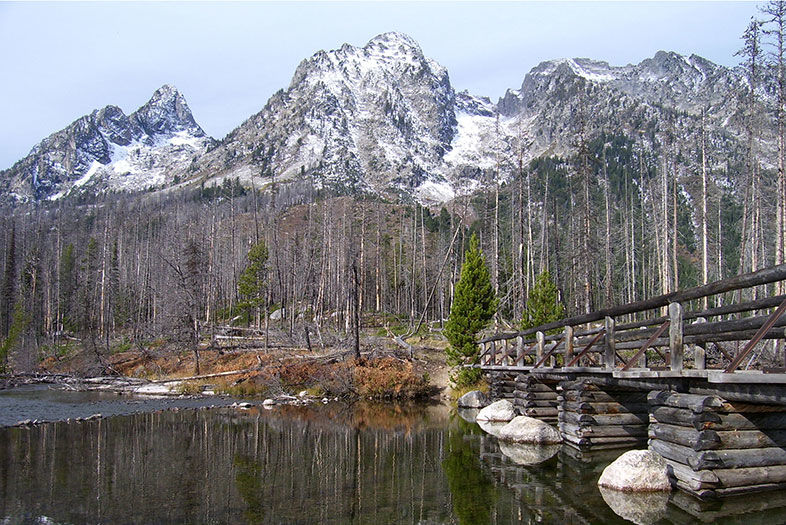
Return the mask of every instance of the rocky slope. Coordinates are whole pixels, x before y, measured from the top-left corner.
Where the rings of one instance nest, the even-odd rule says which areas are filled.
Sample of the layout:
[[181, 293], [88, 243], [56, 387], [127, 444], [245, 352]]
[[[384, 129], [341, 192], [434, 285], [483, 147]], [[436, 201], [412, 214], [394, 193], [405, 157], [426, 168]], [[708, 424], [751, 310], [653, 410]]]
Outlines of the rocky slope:
[[394, 198], [438, 203], [511, 175], [521, 163], [544, 153], [567, 153], [575, 149], [579, 133], [591, 136], [600, 131], [625, 133], [653, 150], [668, 141], [695, 144], [703, 113], [712, 151], [723, 151], [725, 157], [741, 149], [744, 134], [738, 93], [744, 84], [738, 71], [714, 64], [700, 57], [661, 52], [639, 64], [619, 67], [587, 59], [552, 60], [539, 64], [526, 75], [519, 90], [509, 90], [497, 103], [453, 89], [446, 69], [424, 55], [418, 44], [406, 35], [385, 32], [361, 47], [346, 45], [334, 51], [321, 51], [300, 63], [288, 87], [274, 94], [263, 109], [214, 144], [194, 121], [182, 95], [168, 85], [160, 89], [147, 104], [129, 116], [113, 105], [95, 112], [44, 140], [24, 159], [0, 175], [4, 191], [23, 199], [54, 199], [78, 188], [133, 190], [166, 186], [182, 180], [209, 184], [236, 177], [261, 187], [274, 180], [305, 179], [308, 183], [352, 191], [367, 191]]
[[203, 153], [211, 141], [196, 122], [182, 94], [174, 87], [166, 85], [157, 90], [148, 102], [130, 115], [126, 115], [120, 108], [110, 105], [80, 118], [64, 129], [51, 135], [34, 147], [28, 156], [0, 174], [0, 191], [18, 201], [54, 199], [84, 191], [138, 191], [171, 184], [175, 173], [182, 171]]

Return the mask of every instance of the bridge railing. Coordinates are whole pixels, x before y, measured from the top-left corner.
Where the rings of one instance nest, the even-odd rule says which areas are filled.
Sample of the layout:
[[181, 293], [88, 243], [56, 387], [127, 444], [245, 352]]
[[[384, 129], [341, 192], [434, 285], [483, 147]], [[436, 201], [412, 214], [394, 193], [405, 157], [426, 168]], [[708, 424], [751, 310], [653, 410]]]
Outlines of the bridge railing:
[[[715, 369], [730, 373], [743, 367], [766, 371], [786, 372], [786, 356], [784, 349], [786, 318], [786, 294], [776, 294], [773, 290], [786, 288], [786, 264], [777, 266], [652, 298], [569, 318], [518, 332], [499, 333], [480, 340], [480, 366], [537, 369], [601, 370], [626, 372], [631, 370], [668, 371], [678, 374]], [[714, 304], [726, 303], [709, 308], [687, 309], [700, 304], [710, 304], [710, 297], [715, 297]], [[770, 352], [764, 352], [762, 341], [776, 341]], [[758, 298], [743, 301], [746, 291]], [[776, 283], [769, 294], [761, 290]]]

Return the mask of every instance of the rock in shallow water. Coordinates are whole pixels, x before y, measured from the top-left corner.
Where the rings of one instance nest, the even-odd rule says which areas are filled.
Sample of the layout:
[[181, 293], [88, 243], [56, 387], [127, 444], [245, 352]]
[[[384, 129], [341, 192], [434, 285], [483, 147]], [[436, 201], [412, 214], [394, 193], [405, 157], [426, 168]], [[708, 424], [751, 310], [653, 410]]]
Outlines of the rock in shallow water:
[[598, 481], [599, 486], [626, 492], [643, 492], [670, 491], [671, 489], [666, 461], [660, 455], [655, 452], [647, 450], [632, 450], [623, 454], [615, 461], [605, 468]]
[[546, 444], [556, 444], [561, 443], [562, 439], [558, 430], [544, 422], [527, 416], [518, 416], [512, 420], [498, 432], [501, 440], [517, 443]]
[[471, 391], [460, 397], [457, 402], [458, 407], [463, 408], [483, 408], [489, 405], [490, 401], [486, 394], [480, 391]]
[[511, 402], [506, 400], [500, 400], [489, 405], [482, 409], [478, 414], [476, 419], [479, 421], [501, 421], [508, 422], [516, 416], [515, 409]]
[[608, 506], [619, 516], [638, 525], [653, 525], [666, 517], [668, 510], [669, 492], [664, 491], [632, 493], [608, 488], [600, 486], [599, 489], [602, 497]]

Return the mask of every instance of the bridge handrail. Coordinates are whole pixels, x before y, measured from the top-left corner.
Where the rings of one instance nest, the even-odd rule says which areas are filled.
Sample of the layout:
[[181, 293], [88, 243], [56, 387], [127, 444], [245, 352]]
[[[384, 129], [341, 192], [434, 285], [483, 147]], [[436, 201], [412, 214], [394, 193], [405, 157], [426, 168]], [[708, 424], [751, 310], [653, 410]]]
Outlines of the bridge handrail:
[[[503, 340], [507, 340], [570, 326], [572, 327], [602, 320], [606, 318], [638, 313], [667, 306], [671, 303], [680, 303], [719, 294], [786, 280], [786, 263], [776, 266], [694, 287], [681, 290], [646, 299], [567, 318], [517, 332], [498, 334], [478, 340], [479, 344]], [[685, 320], [729, 313], [735, 313], [776, 306], [786, 299], [786, 294], [761, 300], [708, 309], [702, 312], [692, 312], [685, 315]], [[642, 326], [651, 326], [661, 323], [669, 317], [664, 317], [643, 321], [647, 324], [631, 323], [617, 327], [618, 331]]]

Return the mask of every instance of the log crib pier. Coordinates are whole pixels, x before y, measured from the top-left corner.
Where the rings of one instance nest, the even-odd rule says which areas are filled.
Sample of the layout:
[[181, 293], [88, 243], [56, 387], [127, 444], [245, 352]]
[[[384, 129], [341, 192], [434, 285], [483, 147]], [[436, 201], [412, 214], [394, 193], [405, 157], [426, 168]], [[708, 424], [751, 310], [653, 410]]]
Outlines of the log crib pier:
[[728, 279], [566, 319], [519, 332], [497, 333], [480, 340], [480, 366], [491, 386], [491, 398], [511, 400], [520, 414], [535, 417], [557, 426], [566, 444], [581, 451], [647, 447], [666, 458], [673, 486], [703, 499], [786, 488], [786, 265], [780, 265]]

